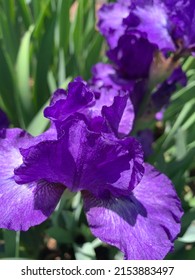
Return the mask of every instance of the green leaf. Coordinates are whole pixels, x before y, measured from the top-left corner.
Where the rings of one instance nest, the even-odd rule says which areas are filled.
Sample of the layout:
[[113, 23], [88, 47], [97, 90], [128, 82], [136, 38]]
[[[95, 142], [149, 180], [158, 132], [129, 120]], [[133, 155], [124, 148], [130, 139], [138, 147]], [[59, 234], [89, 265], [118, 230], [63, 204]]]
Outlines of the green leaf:
[[29, 84], [30, 80], [30, 61], [29, 57], [30, 49], [30, 40], [34, 27], [30, 26], [29, 30], [25, 33], [22, 39], [17, 58], [16, 67], [16, 75], [18, 86], [18, 92], [20, 97], [21, 105], [22, 103], [22, 108], [26, 122], [27, 122], [31, 119], [32, 115], [33, 108], [32, 103], [32, 97]]
[[178, 129], [181, 126], [188, 115], [193, 109], [195, 104], [195, 98], [193, 98], [183, 106], [183, 108], [179, 114], [173, 126], [170, 130], [166, 139], [163, 145], [165, 147], [173, 138], [175, 133]]
[[66, 69], [65, 66], [65, 61], [64, 52], [61, 48], [59, 51], [59, 60], [58, 75], [58, 85], [60, 85], [64, 83], [66, 75], [65, 70]]
[[68, 50], [69, 46], [69, 42], [70, 26], [70, 14], [69, 16], [71, 6], [73, 1], [72, 0], [68, 0], [64, 1], [65, 0], [62, 0], [58, 1], [59, 8], [58, 8], [60, 12], [59, 17], [59, 28], [60, 42], [59, 46], [64, 50], [64, 54], [66, 54]]
[[182, 129], [179, 129], [176, 134], [176, 138], [175, 136], [176, 142], [176, 156], [178, 160], [180, 160], [185, 157], [187, 151], [186, 146], [186, 131]]
[[14, 24], [12, 24], [12, 22], [8, 20], [9, 18], [9, 14], [6, 14], [5, 11], [0, 9], [0, 25], [3, 42], [3, 44], [6, 49], [7, 53], [8, 53], [10, 58], [9, 59], [13, 62], [11, 63], [15, 63], [16, 58], [18, 49], [18, 35], [16, 32]]
[[25, 0], [18, 0], [18, 6], [20, 13], [21, 17], [22, 15], [23, 22], [25, 26], [26, 29], [30, 29], [29, 28], [33, 21], [32, 18], [31, 14], [30, 9]]
[[38, 112], [30, 123], [27, 129], [27, 130], [31, 135], [36, 136], [40, 134], [45, 131], [45, 130], [49, 124], [49, 119], [45, 118], [43, 114], [43, 109], [49, 105], [49, 101], [47, 101]]
[[37, 66], [35, 78], [34, 96], [37, 109], [39, 109], [46, 101], [49, 97], [50, 93], [47, 80], [48, 78], [48, 74], [50, 66], [52, 60], [53, 52], [54, 34], [56, 18], [56, 14], [53, 14], [53, 15], [49, 22], [48, 23], [47, 21], [45, 34], [43, 36], [40, 43], [40, 47], [38, 52], [37, 61], [38, 61]]
[[87, 242], [81, 247], [75, 245], [74, 248], [75, 246], [75, 255], [77, 260], [95, 260], [96, 258], [95, 250], [94, 249], [92, 244], [88, 242]]
[[33, 4], [35, 19], [35, 24], [36, 22], [34, 33], [33, 31], [33, 36], [37, 38], [39, 38], [44, 29], [43, 28], [45, 17], [47, 16], [48, 10], [51, 0], [45, 0], [41, 1], [37, 0], [32, 0]]
[[17, 127], [20, 123], [19, 119], [20, 119], [18, 106], [18, 102], [15, 94], [16, 90], [16, 85], [14, 75], [14, 69], [9, 57], [4, 50], [0, 41], [0, 62], [1, 60], [0, 67], [0, 75], [1, 79], [0, 88], [0, 93], [3, 100], [3, 102], [6, 108], [6, 111], [12, 123]]
[[91, 75], [91, 67], [100, 60], [100, 56], [103, 39], [101, 35], [97, 33], [93, 40], [89, 46], [87, 50], [87, 55], [85, 61], [85, 79], [89, 79]]
[[57, 86], [55, 78], [53, 72], [50, 70], [48, 73], [47, 77], [49, 89], [51, 94], [57, 89]]
[[70, 211], [64, 210], [61, 213], [63, 218], [66, 225], [66, 228], [71, 231], [74, 229], [75, 229], [76, 225], [76, 222], [74, 218], [74, 213]]
[[184, 72], [185, 72], [189, 69], [193, 67], [195, 67], [195, 60], [193, 56], [190, 56], [185, 62], [182, 67]]
[[73, 241], [71, 232], [65, 230], [60, 227], [56, 226], [54, 227], [52, 227], [46, 230], [46, 233], [51, 237], [55, 239], [59, 242], [62, 243], [66, 243], [71, 244]]
[[193, 220], [187, 230], [182, 237], [181, 236], [178, 240], [185, 243], [191, 243], [195, 242], [195, 220]]
[[15, 231], [3, 230], [3, 235], [5, 243], [5, 253], [6, 257], [15, 257], [16, 247], [16, 233]]
[[74, 20], [72, 24], [71, 23], [70, 38], [70, 45], [71, 49], [70, 50], [72, 55], [73, 53], [76, 57], [77, 63], [79, 68], [78, 75], [81, 75], [84, 69], [84, 63], [83, 48], [83, 44], [84, 40], [83, 39], [84, 13], [84, 0], [78, 0], [78, 1], [74, 3], [78, 3], [78, 6], [76, 11]]

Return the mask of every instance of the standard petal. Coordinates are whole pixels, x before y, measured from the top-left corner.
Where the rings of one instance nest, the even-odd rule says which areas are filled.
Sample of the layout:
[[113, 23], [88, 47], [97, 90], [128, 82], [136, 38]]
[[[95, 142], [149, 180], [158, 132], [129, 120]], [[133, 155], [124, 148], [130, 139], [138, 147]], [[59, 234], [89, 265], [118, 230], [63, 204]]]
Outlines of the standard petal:
[[111, 48], [116, 47], [118, 40], [119, 39], [122, 34], [123, 36], [126, 27], [123, 23], [123, 19], [124, 19], [128, 16], [129, 12], [129, 8], [126, 6], [119, 3], [113, 3], [111, 4], [102, 6], [98, 13], [99, 19], [98, 26], [100, 31], [106, 39], [108, 43]]
[[158, 4], [154, 4], [150, 6], [149, 5], [141, 6], [137, 6], [137, 7], [134, 11], [135, 15], [139, 18], [140, 22], [139, 26], [137, 27], [139, 31], [147, 33], [147, 37], [150, 42], [155, 44], [158, 45], [161, 50], [175, 50], [175, 47], [171, 37], [168, 31], [169, 25], [169, 19], [166, 10], [166, 8], [159, 3]]
[[1, 130], [0, 135], [0, 228], [6, 228], [12, 230], [26, 230], [30, 227], [41, 223], [53, 212], [65, 188], [64, 186], [57, 184], [52, 184], [42, 180], [28, 184], [20, 185], [17, 184], [14, 179], [14, 169], [22, 164], [22, 157], [18, 148], [24, 147], [28, 147], [33, 139], [30, 135], [20, 129], [9, 129], [7, 130]]
[[128, 94], [120, 95], [114, 97], [114, 101], [112, 105], [110, 106], [103, 106], [102, 109], [102, 115], [105, 116], [105, 117], [108, 122], [110, 126], [117, 136], [120, 135], [128, 135], [131, 131], [133, 126], [134, 120], [134, 110]]
[[96, 101], [95, 105], [86, 109], [86, 114], [90, 118], [101, 117], [101, 115], [104, 119], [100, 121], [106, 120], [108, 127], [109, 125], [110, 130], [107, 127], [107, 131], [112, 131], [117, 135], [128, 135], [132, 129], [134, 121], [134, 111], [133, 106], [130, 100], [128, 92], [125, 92], [121, 90], [116, 90], [114, 87], [113, 89], [105, 87], [103, 87], [98, 91], [100, 96]]
[[77, 78], [76, 80], [71, 83], [69, 83], [67, 94], [67, 96], [65, 91], [61, 90], [59, 90], [55, 92], [50, 105], [44, 110], [44, 114], [46, 118], [48, 118], [53, 121], [62, 121], [69, 117], [72, 114], [79, 111], [84, 109], [87, 106], [93, 101], [94, 96], [92, 92], [87, 86], [85, 82]]
[[114, 66], [110, 64], [99, 63], [92, 67], [92, 77], [90, 85], [94, 91], [104, 88], [119, 90], [128, 91], [130, 94], [134, 89], [134, 87], [135, 81], [126, 79], [121, 77], [121, 73], [116, 70]]
[[147, 163], [145, 166], [145, 173], [140, 183], [128, 197], [99, 199], [87, 192], [83, 192], [84, 203], [84, 207], [89, 225], [93, 234], [104, 242], [117, 247], [124, 253], [125, 259], [163, 259], [172, 248], [174, 240], [180, 231], [180, 221], [182, 214], [181, 205], [171, 181], [164, 175], [160, 173]]
[[120, 140], [107, 134], [96, 133], [89, 130], [86, 122], [82, 120], [80, 114], [67, 120], [61, 124], [61, 138], [56, 141], [46, 141], [37, 145], [21, 151], [24, 163], [15, 171], [15, 177], [17, 182], [21, 184], [42, 179], [48, 180], [49, 182], [62, 183], [72, 191], [88, 190], [100, 197], [106, 191], [118, 194], [129, 191], [137, 185], [141, 179], [144, 171], [142, 163], [143, 161], [143, 154], [140, 145], [134, 138], [122, 139]]
[[117, 47], [108, 51], [107, 54], [111, 61], [115, 63], [118, 68], [118, 71], [121, 72], [121, 75], [128, 79], [133, 79], [148, 78], [150, 69], [153, 59], [153, 55], [157, 48], [154, 44], [150, 43], [139, 31], [135, 33], [128, 33], [120, 37]]

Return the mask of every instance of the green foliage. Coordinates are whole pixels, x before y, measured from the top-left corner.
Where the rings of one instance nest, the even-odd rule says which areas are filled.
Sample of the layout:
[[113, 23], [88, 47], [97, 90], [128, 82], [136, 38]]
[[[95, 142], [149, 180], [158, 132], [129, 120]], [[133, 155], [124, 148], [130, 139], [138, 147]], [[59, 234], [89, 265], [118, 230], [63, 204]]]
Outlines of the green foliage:
[[95, 31], [95, 1], [81, 0], [76, 1], [70, 0], [43, 0], [39, 1], [35, 0], [31, 1], [20, 0], [16, 2], [11, 0], [7, 1], [1, 1], [0, 6], [0, 74], [1, 78], [0, 89], [0, 106], [5, 110], [14, 126], [19, 126], [29, 130], [32, 134], [37, 134], [43, 131], [47, 124], [36, 125], [40, 111], [47, 102], [53, 90], [59, 87], [63, 87], [67, 80], [80, 75], [86, 79], [90, 78], [90, 73], [91, 65], [100, 60], [101, 49], [103, 40], [99, 33]]

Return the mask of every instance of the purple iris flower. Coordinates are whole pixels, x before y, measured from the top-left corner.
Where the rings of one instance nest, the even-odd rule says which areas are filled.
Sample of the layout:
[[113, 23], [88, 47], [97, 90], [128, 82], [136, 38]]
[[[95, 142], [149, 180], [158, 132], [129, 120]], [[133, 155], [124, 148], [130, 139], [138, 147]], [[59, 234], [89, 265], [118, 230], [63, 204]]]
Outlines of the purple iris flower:
[[194, 50], [195, 42], [195, 30], [194, 26], [195, 16], [195, 2], [192, 0], [183, 0], [179, 1], [173, 0], [150, 0], [142, 1], [144, 0], [129, 1], [131, 0], [123, 1], [119, 0], [118, 2], [110, 4], [103, 5], [99, 12], [99, 19], [98, 26], [101, 32], [105, 37], [111, 49], [117, 46], [119, 38], [127, 32], [125, 31], [130, 31], [134, 32], [136, 30], [143, 33], [143, 34], [148, 40], [150, 42], [158, 46], [161, 51], [178, 51], [181, 53], [190, 52]]
[[[69, 84], [67, 91], [61, 89], [60, 91], [55, 92], [49, 107], [45, 109], [44, 115], [52, 121], [58, 126], [58, 123], [64, 120], [72, 114], [72, 113], [77, 112], [83, 113], [87, 119], [91, 119], [90, 124], [95, 130], [99, 129], [105, 132], [109, 130], [113, 132], [118, 136], [128, 134], [131, 130], [133, 125], [134, 115], [133, 107], [128, 97], [129, 97], [128, 92], [120, 88], [106, 87], [100, 87], [95, 83], [88, 85], [82, 79], [78, 78], [73, 82]], [[109, 70], [105, 68], [106, 73]]]
[[[0, 130], [0, 227], [12, 230], [27, 230], [32, 226], [39, 224], [49, 217], [55, 208], [66, 188], [73, 192], [81, 191], [84, 202], [84, 208], [89, 226], [93, 234], [103, 241], [120, 249], [124, 254], [124, 259], [162, 259], [173, 247], [173, 243], [180, 230], [180, 221], [182, 214], [181, 204], [170, 180], [150, 165], [143, 163], [143, 153], [139, 142], [134, 138], [130, 137], [118, 138], [115, 133], [123, 115], [116, 112], [125, 110], [126, 95], [115, 96], [111, 105], [103, 106], [94, 116], [92, 107], [96, 104], [95, 95], [85, 82], [78, 79], [70, 84], [67, 91], [61, 90], [56, 91], [49, 107], [45, 110], [45, 114], [53, 122], [50, 130], [36, 138], [19, 129]], [[97, 119], [101, 126], [95, 128], [94, 123]], [[113, 113], [114, 107], [117, 117]]]
[[98, 26], [100, 31], [106, 39], [109, 47], [107, 54], [114, 66], [115, 72], [115, 81], [117, 81], [116, 75], [122, 80], [137, 85], [137, 81], [139, 81], [138, 87], [130, 91], [131, 100], [134, 106], [135, 113], [139, 110], [138, 107], [142, 101], [147, 91], [152, 89], [154, 94], [152, 98], [152, 102], [154, 107], [154, 114], [158, 109], [162, 112], [169, 103], [170, 98], [178, 85], [186, 86], [187, 79], [179, 64], [178, 59], [183, 56], [188, 55], [194, 52], [195, 42], [195, 30], [194, 26], [195, 18], [195, 6], [194, 1], [166, 1], [152, 0], [124, 1], [120, 0], [115, 3], [107, 4], [103, 5], [99, 12], [99, 17]]
[[9, 126], [9, 121], [5, 113], [0, 108], [0, 129], [4, 128], [8, 128]]

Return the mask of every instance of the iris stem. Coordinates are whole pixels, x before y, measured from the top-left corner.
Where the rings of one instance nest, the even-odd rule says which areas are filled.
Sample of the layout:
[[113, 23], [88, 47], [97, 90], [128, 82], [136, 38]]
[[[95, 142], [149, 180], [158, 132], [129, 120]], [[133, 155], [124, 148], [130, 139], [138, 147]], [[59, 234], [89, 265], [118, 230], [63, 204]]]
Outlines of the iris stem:
[[20, 231], [17, 231], [16, 234], [16, 239], [15, 254], [15, 258], [19, 258], [19, 254], [20, 242]]

